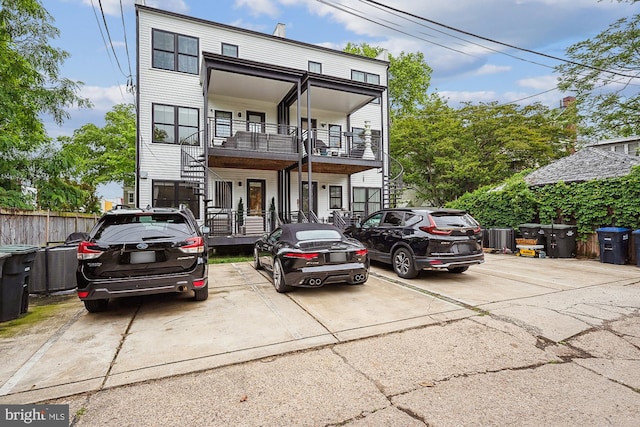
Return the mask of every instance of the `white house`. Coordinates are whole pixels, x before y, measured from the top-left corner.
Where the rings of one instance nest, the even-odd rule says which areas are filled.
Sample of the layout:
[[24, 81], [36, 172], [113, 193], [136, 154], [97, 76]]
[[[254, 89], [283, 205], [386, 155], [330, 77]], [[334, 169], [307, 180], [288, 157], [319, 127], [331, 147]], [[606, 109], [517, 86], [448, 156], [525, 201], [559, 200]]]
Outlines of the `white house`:
[[[256, 235], [270, 230], [280, 221], [331, 221], [341, 224], [344, 218], [363, 216], [389, 204], [391, 196], [389, 174], [388, 60], [367, 58], [285, 38], [285, 27], [278, 23], [274, 34], [266, 34], [143, 6], [137, 4], [137, 108], [138, 112], [136, 202], [138, 206], [175, 206], [187, 203], [201, 223], [209, 225], [212, 245], [251, 243]], [[238, 214], [240, 199], [244, 209]]]

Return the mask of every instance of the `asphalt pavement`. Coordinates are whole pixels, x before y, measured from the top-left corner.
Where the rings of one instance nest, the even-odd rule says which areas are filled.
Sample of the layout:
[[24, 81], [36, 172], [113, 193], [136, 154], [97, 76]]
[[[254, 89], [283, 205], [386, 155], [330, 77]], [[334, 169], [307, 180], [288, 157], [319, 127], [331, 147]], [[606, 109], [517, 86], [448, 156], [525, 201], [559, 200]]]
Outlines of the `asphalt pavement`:
[[286, 295], [274, 291], [267, 273], [255, 271], [249, 262], [210, 266], [210, 298], [198, 303], [186, 296], [165, 295], [116, 301], [107, 313], [89, 314], [75, 297], [65, 301], [56, 317], [25, 328], [12, 337], [0, 338], [0, 403], [69, 403], [73, 426], [230, 426], [324, 426], [525, 425], [636, 426], [640, 424], [640, 267], [604, 264], [596, 260], [523, 258], [511, 255], [487, 254], [486, 262], [461, 274], [425, 271], [415, 280], [401, 280], [387, 267], [374, 265], [368, 283], [357, 286], [338, 285], [315, 289], [298, 289]]

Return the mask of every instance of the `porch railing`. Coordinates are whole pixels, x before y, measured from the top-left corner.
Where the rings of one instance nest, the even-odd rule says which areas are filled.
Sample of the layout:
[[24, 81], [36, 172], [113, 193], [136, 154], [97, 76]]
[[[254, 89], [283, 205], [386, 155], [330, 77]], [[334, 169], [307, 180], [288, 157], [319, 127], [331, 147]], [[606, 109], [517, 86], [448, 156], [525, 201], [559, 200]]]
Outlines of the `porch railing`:
[[311, 139], [311, 154], [316, 155], [381, 161], [382, 141], [378, 132], [373, 130], [369, 136], [364, 128], [356, 128], [353, 132], [333, 131], [326, 126], [309, 130], [286, 125], [251, 122], [243, 120], [211, 118], [209, 123], [211, 139], [210, 144], [211, 148], [293, 154], [298, 154], [302, 150], [303, 154], [307, 154], [308, 140]]

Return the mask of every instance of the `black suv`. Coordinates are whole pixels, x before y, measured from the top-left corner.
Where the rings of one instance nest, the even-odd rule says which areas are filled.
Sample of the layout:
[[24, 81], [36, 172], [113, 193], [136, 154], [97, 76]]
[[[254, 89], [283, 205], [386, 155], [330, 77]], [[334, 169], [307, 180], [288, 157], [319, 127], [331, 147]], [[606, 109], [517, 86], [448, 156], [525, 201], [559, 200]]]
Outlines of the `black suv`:
[[208, 266], [206, 242], [191, 211], [187, 208], [162, 208], [130, 209], [124, 208], [109, 211], [102, 216], [89, 234], [88, 238], [80, 242], [78, 247], [77, 292], [89, 312], [105, 311], [110, 298], [173, 292], [194, 291], [195, 300], [205, 300], [208, 296]]
[[403, 278], [415, 278], [422, 269], [445, 269], [453, 273], [463, 273], [471, 265], [484, 262], [484, 255], [482, 247], [482, 231], [477, 221], [464, 211], [448, 209], [424, 208], [399, 208], [395, 209], [385, 209], [374, 213], [363, 221], [347, 229], [346, 234], [361, 241], [369, 249], [369, 257], [373, 260], [392, 265], [397, 275]]

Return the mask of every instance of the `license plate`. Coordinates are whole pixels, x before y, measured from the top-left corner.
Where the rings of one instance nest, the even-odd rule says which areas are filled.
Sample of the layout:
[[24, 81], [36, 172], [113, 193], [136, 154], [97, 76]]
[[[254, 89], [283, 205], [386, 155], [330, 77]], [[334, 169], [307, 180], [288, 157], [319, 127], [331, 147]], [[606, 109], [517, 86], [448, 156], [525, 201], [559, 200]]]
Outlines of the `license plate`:
[[145, 251], [141, 252], [132, 252], [130, 255], [130, 263], [132, 264], [151, 263], [155, 262], [156, 258], [156, 253], [153, 251]]
[[347, 258], [346, 253], [342, 252], [337, 252], [339, 253], [330, 253], [329, 260], [330, 258], [330, 262], [346, 262]]

